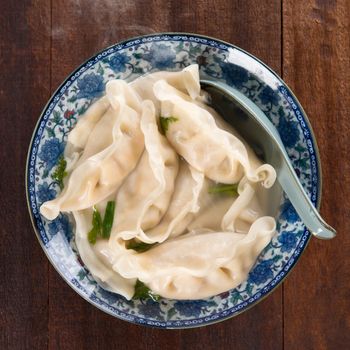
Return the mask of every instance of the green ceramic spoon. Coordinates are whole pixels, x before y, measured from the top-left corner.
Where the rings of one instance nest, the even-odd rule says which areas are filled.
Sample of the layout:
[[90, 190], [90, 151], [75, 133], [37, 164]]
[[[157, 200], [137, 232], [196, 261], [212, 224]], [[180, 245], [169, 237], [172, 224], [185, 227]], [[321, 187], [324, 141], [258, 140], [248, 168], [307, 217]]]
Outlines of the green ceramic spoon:
[[277, 173], [277, 178], [283, 190], [287, 195], [289, 199], [299, 216], [306, 226], [315, 237], [322, 239], [330, 239], [336, 236], [336, 231], [324, 221], [314, 206], [305, 192], [293, 168], [285, 149], [282, 141], [276, 129], [261, 109], [245, 96], [237, 90], [221, 82], [206, 80], [201, 80], [201, 87], [209, 93], [212, 107], [218, 111], [227, 121], [234, 119], [233, 126], [241, 135], [253, 148], [259, 157], [274, 167]]

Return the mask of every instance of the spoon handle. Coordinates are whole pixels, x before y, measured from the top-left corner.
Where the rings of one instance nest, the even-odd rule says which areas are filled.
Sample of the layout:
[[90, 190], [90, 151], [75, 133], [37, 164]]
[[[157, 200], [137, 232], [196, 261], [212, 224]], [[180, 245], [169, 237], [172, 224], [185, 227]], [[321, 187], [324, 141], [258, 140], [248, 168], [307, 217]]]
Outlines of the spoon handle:
[[[280, 167], [277, 172], [277, 178], [281, 186], [291, 202], [299, 216], [306, 226], [314, 236], [320, 239], [333, 239], [336, 235], [336, 230], [326, 223], [320, 215], [305, 192], [290, 163], [284, 159], [281, 160]], [[290, 175], [292, 171], [293, 176]]]

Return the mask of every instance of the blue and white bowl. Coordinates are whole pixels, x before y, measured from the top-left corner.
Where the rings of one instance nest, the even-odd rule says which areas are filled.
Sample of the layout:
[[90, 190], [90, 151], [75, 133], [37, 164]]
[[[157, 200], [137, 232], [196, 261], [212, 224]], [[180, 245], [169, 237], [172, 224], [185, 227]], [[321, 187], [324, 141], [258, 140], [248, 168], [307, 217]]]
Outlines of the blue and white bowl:
[[282, 282], [299, 258], [311, 236], [288, 200], [283, 197], [277, 221], [277, 234], [264, 250], [244, 283], [230, 291], [204, 300], [182, 301], [163, 299], [158, 302], [150, 301], [128, 301], [121, 296], [108, 292], [99, 286], [79, 258], [74, 242], [74, 226], [69, 216], [61, 214], [56, 220], [48, 221], [40, 215], [39, 208], [42, 203], [55, 197], [60, 191], [58, 184], [51, 177], [54, 167], [63, 151], [69, 131], [94, 100], [102, 95], [107, 81], [118, 78], [130, 81], [144, 74], [159, 70], [179, 70], [192, 63], [199, 63], [201, 77], [221, 80], [241, 91], [264, 111], [278, 130], [297, 174], [315, 206], [320, 206], [321, 180], [320, 162], [316, 141], [305, 113], [296, 98], [279, 76], [252, 55], [232, 45], [216, 39], [190, 34], [170, 33], [139, 37], [119, 43], [99, 53], [83, 64], [68, 77], [53, 95], [41, 115], [34, 132], [28, 153], [26, 182], [28, 205], [36, 235], [51, 263], [70, 286], [81, 296], [100, 309], [114, 316], [134, 323], [163, 328], [184, 328], [201, 326], [220, 321], [243, 312], [263, 298]]

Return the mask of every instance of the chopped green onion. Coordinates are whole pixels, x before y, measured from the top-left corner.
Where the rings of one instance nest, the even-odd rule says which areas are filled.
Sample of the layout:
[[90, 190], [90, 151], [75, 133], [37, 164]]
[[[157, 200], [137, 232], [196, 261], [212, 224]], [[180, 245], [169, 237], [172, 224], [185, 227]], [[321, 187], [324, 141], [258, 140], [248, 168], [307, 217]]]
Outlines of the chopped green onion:
[[147, 299], [151, 299], [154, 301], [159, 301], [160, 297], [160, 296], [156, 294], [145, 285], [144, 283], [137, 279], [137, 281], [135, 287], [135, 291], [133, 297], [131, 298], [135, 300], [140, 299], [144, 300]]
[[231, 196], [237, 196], [238, 194], [238, 184], [218, 184], [214, 186], [209, 188], [208, 192], [211, 194], [225, 194]]
[[61, 156], [58, 160], [56, 169], [55, 170], [51, 176], [58, 184], [61, 190], [62, 190], [64, 186], [63, 179], [67, 174], [67, 173], [65, 170], [67, 165], [67, 161], [65, 160], [63, 156]]
[[146, 251], [152, 248], [156, 243], [150, 244], [149, 244], [142, 242], [137, 241], [134, 239], [133, 239], [126, 242], [126, 249], [130, 249], [134, 250], [139, 253], [145, 252]]
[[94, 228], [92, 229], [88, 232], [88, 240], [91, 244], [95, 244], [97, 239], [98, 232]]
[[88, 240], [91, 244], [95, 244], [97, 239], [97, 237], [101, 237], [102, 229], [102, 219], [100, 214], [96, 207], [94, 205], [93, 209], [92, 226], [93, 226], [91, 230], [89, 231], [88, 236]]
[[163, 135], [165, 135], [169, 128], [170, 123], [172, 123], [178, 121], [178, 118], [174, 117], [161, 117], [159, 118], [161, 131]]
[[113, 225], [114, 216], [115, 206], [115, 201], [109, 201], [107, 204], [103, 221], [102, 228], [102, 238], [106, 238], [106, 239], [110, 237], [111, 230]]

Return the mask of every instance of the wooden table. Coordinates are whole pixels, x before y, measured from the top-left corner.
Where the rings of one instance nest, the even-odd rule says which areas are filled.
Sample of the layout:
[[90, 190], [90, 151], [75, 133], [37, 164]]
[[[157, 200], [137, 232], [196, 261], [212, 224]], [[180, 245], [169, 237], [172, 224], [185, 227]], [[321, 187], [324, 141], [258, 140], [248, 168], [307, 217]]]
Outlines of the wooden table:
[[[350, 344], [350, 208], [350, 93], [350, 0], [246, 0], [154, 1], [120, 0], [54, 0], [12, 1], [0, 0], [0, 7], [0, 133], [1, 151], [0, 172], [1, 176], [0, 305], [0, 349], [7, 349], [217, 349], [350, 349]], [[257, 56], [279, 73], [294, 91], [307, 112], [318, 140], [323, 166], [323, 188], [322, 215], [339, 230], [335, 241], [324, 242], [312, 239], [300, 262], [285, 283], [266, 299], [252, 309], [237, 317], [215, 325], [198, 329], [168, 331], [146, 328], [115, 319], [96, 309], [77, 295], [58, 275], [48, 261], [35, 237], [26, 207], [24, 177], [27, 150], [36, 121], [47, 100], [63, 79], [79, 64], [100, 49], [132, 36], [161, 31], [175, 31], [194, 32], [220, 38], [237, 45]]]

